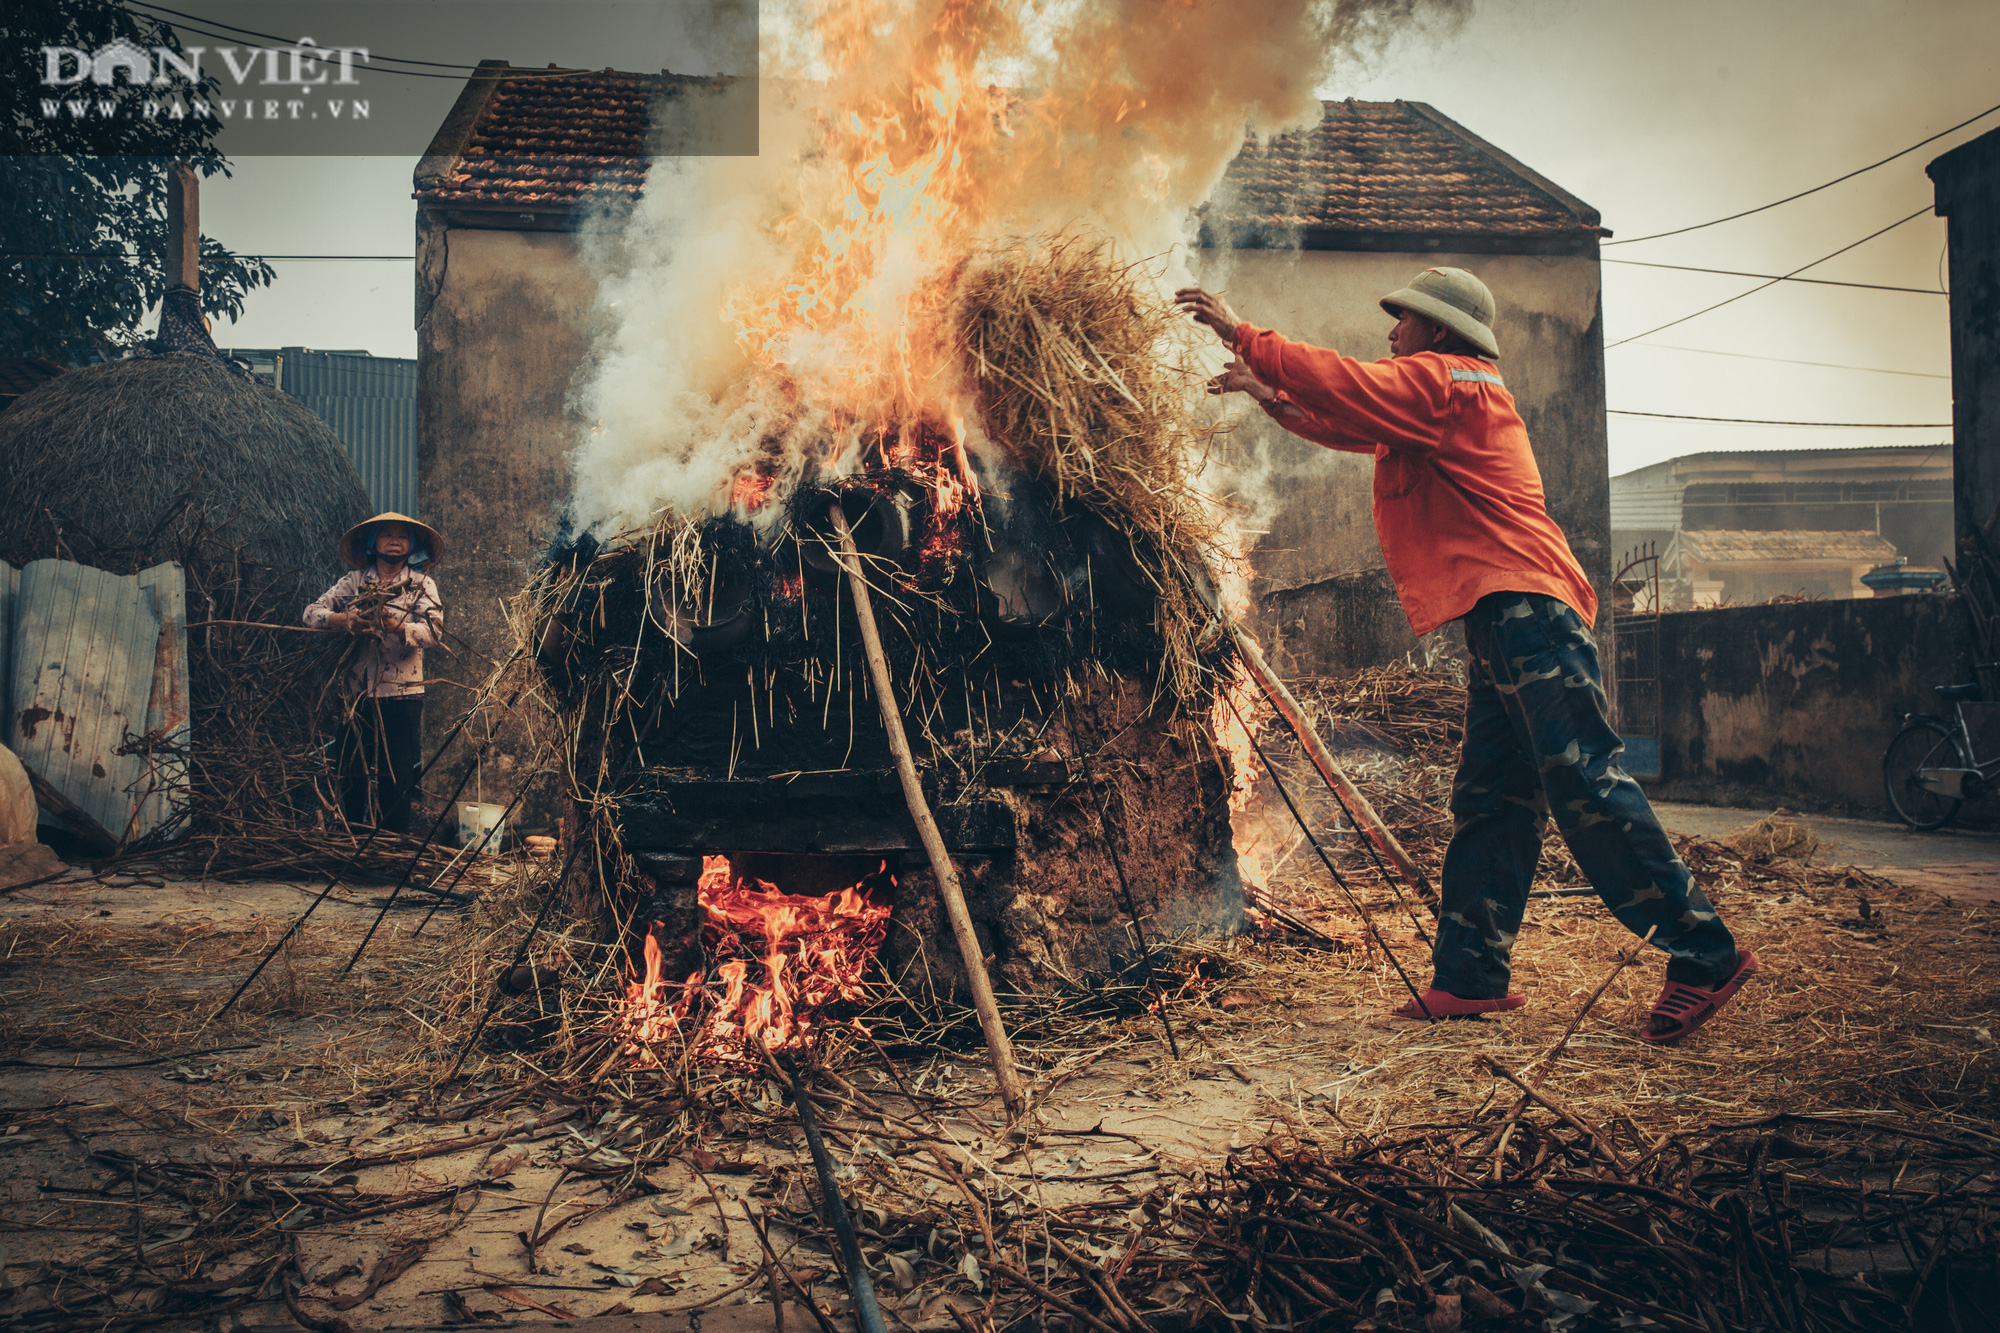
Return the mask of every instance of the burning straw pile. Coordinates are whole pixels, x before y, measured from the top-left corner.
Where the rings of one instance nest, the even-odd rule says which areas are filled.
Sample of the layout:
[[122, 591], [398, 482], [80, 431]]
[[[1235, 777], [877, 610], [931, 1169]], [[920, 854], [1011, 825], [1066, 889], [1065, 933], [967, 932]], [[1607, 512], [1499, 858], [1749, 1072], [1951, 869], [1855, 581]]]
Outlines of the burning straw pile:
[[[890, 672], [916, 751], [949, 803], [997, 758], [1026, 759], [1085, 675], [1113, 675], [1149, 688], [1158, 710], [1143, 726], [1175, 727], [1183, 737], [1205, 725], [1233, 651], [1208, 604], [1229, 551], [1222, 507], [1199, 487], [1217, 427], [1205, 420], [1191, 337], [1142, 265], [1119, 262], [1107, 241], [1056, 235], [979, 253], [938, 278], [932, 290], [951, 348], [939, 380], [961, 386], [955, 398], [882, 403], [880, 419], [825, 412], [829, 437], [797, 457], [798, 441], [773, 436], [727, 488], [728, 514], [661, 513], [648, 529], [561, 545], [516, 606], [521, 640], [532, 648], [544, 752], [564, 774], [565, 797], [593, 829], [596, 888], [575, 890], [586, 912], [646, 895], [610, 817], [630, 786], [661, 767], [740, 778], [891, 767], [873, 705], [855, 683], [868, 678], [851, 598], [830, 557], [827, 514], [837, 498], [858, 536]], [[899, 531], [895, 542], [871, 548], [870, 524]], [[803, 413], [813, 409], [808, 386], [788, 385]]]
[[1215, 686], [1192, 647], [1214, 617], [1195, 592], [1212, 590], [1212, 571], [1231, 557], [1217, 500], [1196, 486], [1220, 428], [1198, 410], [1203, 398], [1189, 322], [1156, 295], [1149, 265], [1117, 262], [1107, 241], [1064, 235], [1028, 241], [980, 258], [966, 268], [954, 289], [953, 317], [960, 356], [974, 384], [984, 428], [1025, 472], [1049, 485], [1059, 500], [1076, 499], [1123, 531], [1159, 591], [1161, 631], [1168, 648], [1168, 684], [1185, 701]]

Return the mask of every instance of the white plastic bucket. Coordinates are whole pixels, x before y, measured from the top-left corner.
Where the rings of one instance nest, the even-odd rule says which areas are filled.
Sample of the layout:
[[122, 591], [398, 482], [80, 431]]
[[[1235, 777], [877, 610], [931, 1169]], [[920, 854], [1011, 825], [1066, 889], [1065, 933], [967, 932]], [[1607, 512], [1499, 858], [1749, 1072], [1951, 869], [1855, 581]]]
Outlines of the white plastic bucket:
[[457, 805], [459, 846], [484, 851], [498, 852], [506, 838], [504, 819], [506, 807], [496, 804], [473, 802], [462, 802]]

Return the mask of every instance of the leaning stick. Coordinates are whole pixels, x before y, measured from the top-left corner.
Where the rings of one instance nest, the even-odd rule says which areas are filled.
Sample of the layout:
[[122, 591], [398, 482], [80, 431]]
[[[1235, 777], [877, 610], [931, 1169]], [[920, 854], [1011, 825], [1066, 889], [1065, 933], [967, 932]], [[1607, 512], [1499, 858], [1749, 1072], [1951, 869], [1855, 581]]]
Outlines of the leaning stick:
[[1232, 632], [1242, 658], [1264, 692], [1311, 759], [1327, 785], [1348, 803], [1363, 833], [1393, 863], [1422, 900], [1434, 905], [1439, 897], [1427, 879], [1372, 806], [1338, 766], [1313, 727], [1306, 720], [1298, 702], [1265, 661], [1253, 638], [1239, 627], [1232, 625]]
[[1376, 927], [1372, 916], [1352, 892], [1311, 831], [1309, 825], [1293, 800], [1283, 780], [1275, 769], [1234, 701], [1224, 692], [1221, 696], [1237, 720], [1257, 757], [1296, 821], [1347, 901], [1409, 991], [1419, 1011], [1427, 1022], [1436, 1022], [1438, 1016], [1432, 1013], [1422, 993], [1416, 987], [1386, 939]]
[[955, 869], [924, 796], [899, 711], [861, 563], [843, 507], [835, 502], [828, 511], [840, 544], [843, 566], [852, 592], [863, 643], [882, 719], [907, 805], [929, 860], [966, 969], [976, 1011], [1004, 1101], [1011, 1115], [1020, 1116], [1027, 1103], [975, 931]]

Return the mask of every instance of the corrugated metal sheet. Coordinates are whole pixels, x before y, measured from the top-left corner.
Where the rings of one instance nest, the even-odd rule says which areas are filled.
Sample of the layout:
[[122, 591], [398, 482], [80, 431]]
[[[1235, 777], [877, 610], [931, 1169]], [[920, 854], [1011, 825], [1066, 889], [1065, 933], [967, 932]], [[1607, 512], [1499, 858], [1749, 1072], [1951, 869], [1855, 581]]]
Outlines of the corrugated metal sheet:
[[1613, 528], [1621, 530], [1648, 529], [1679, 529], [1682, 520], [1684, 487], [1679, 485], [1659, 486], [1619, 486], [1613, 478], [1609, 499], [1610, 523]]
[[317, 352], [299, 348], [285, 348], [279, 367], [279, 387], [325, 421], [345, 444], [376, 509], [417, 514], [417, 377], [415, 360]]
[[9, 697], [0, 738], [32, 770], [96, 825], [107, 843], [118, 844], [150, 832], [183, 798], [185, 775], [160, 771], [147, 753], [119, 754], [129, 740], [152, 729], [156, 703], [163, 726], [178, 703], [181, 719], [174, 730], [186, 733], [185, 589], [180, 566], [168, 564], [125, 578], [68, 561], [34, 561], [21, 570], [10, 618], [13, 651], [6, 692]]

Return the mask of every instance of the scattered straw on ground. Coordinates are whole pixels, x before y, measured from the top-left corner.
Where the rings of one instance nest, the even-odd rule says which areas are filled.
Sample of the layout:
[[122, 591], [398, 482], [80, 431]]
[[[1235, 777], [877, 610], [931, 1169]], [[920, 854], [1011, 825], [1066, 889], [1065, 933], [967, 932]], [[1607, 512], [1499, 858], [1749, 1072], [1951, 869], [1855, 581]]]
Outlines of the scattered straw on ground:
[[[1040, 1094], [1037, 1128], [1009, 1132], [963, 1014], [884, 999], [866, 1034], [835, 1030], [821, 1046], [817, 1102], [891, 1318], [913, 1328], [1040, 1326], [1108, 1333], [1235, 1326], [1412, 1329], [1656, 1326], [1697, 1333], [1728, 1327], [1882, 1328], [1961, 1289], [1965, 1265], [1990, 1258], [1996, 996], [1988, 943], [2000, 917], [1857, 872], [1777, 855], [1810, 843], [1783, 820], [1719, 841], [1683, 841], [1683, 856], [1765, 969], [1721, 1018], [1675, 1049], [1634, 1039], [1660, 978], [1658, 955], [1619, 965], [1632, 940], [1591, 897], [1537, 898], [1515, 955], [1528, 1008], [1501, 1020], [1422, 1025], [1385, 1019], [1401, 988], [1315, 863], [1281, 867], [1275, 892], [1338, 947], [1282, 936], [1172, 945], [1164, 958], [1181, 1061], [1172, 1060], [1135, 981], [1010, 1005], [1021, 1060]], [[538, 903], [547, 869], [517, 864], [491, 879], [479, 905], [417, 934], [399, 912], [351, 979], [337, 976], [365, 916], [314, 925], [225, 1024], [199, 1022], [271, 941], [281, 919], [172, 919], [137, 927], [51, 911], [0, 926], [9, 1069], [8, 1150], [8, 1326], [57, 1332], [240, 1316], [311, 1327], [678, 1310], [775, 1299], [836, 1319], [847, 1304], [791, 1116], [795, 1090], [774, 1066], [637, 1062], [603, 1021], [619, 985], [613, 958], [558, 919], [530, 960], [553, 984], [506, 1001], [455, 1079], [446, 1080]], [[1451, 741], [1443, 691], [1402, 676], [1317, 692], [1321, 701], [1430, 691], [1371, 727], [1382, 773], [1426, 784]], [[1424, 949], [1387, 890], [1358, 871], [1351, 878], [1399, 955], [1422, 972]], [[1567, 862], [1551, 856], [1539, 888], [1566, 887]], [[1433, 864], [1438, 847], [1413, 822], [1408, 842]], [[1343, 865], [1352, 837], [1329, 828]]]

